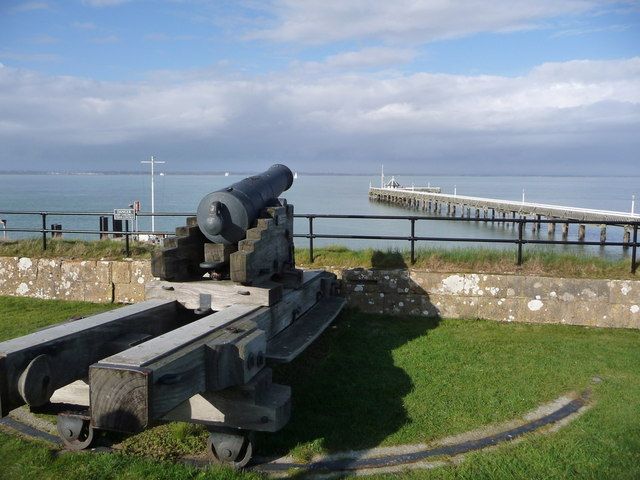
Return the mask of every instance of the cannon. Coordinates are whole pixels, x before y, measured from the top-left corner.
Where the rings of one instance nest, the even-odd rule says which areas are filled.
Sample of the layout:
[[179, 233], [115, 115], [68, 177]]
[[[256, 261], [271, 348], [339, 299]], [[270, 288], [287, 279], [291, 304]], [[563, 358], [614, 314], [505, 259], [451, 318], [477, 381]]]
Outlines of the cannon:
[[293, 361], [327, 328], [344, 306], [335, 275], [324, 271], [303, 271], [296, 268], [293, 241], [293, 205], [277, 197], [294, 182], [290, 169], [276, 164], [267, 171], [206, 195], [199, 204], [197, 216], [188, 218], [185, 226], [176, 228], [176, 235], [165, 239], [163, 248], [152, 256], [152, 271], [156, 279], [146, 285], [145, 302], [55, 326], [35, 333], [0, 343], [0, 412], [3, 416], [24, 404], [39, 411], [58, 412], [58, 431], [63, 444], [72, 450], [90, 447], [96, 430], [134, 433], [164, 422], [183, 421], [205, 425], [210, 431], [207, 448], [212, 460], [236, 467], [246, 466], [255, 451], [254, 432], [277, 432], [288, 422], [291, 414], [291, 388], [272, 382], [272, 365]]
[[211, 241], [215, 243], [231, 244], [236, 243], [245, 237], [246, 231], [255, 221], [262, 210], [266, 207], [275, 204], [279, 195], [290, 188], [293, 183], [293, 175], [290, 169], [284, 165], [276, 164], [261, 174], [249, 177], [228, 187], [218, 190], [207, 195], [201, 200], [197, 210], [197, 222], [202, 233]]

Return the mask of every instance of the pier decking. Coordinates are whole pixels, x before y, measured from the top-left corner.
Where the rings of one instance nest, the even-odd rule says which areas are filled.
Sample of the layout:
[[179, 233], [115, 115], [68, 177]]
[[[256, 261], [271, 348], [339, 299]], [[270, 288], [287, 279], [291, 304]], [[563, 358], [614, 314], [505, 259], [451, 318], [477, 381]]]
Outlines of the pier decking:
[[[395, 204], [400, 206], [442, 214], [444, 208], [448, 216], [462, 216], [473, 217], [486, 221], [503, 221], [507, 222], [511, 219], [533, 217], [532, 227], [534, 231], [538, 230], [545, 219], [556, 220], [551, 223], [547, 221], [549, 236], [554, 234], [557, 220], [583, 221], [588, 223], [607, 222], [615, 222], [624, 228], [623, 241], [628, 242], [632, 233], [629, 224], [640, 221], [640, 214], [535, 203], [438, 193], [415, 188], [369, 187], [369, 200]], [[586, 226], [580, 223], [578, 230], [578, 240], [584, 240]], [[602, 224], [600, 232], [600, 240], [603, 244], [606, 240], [606, 227]], [[568, 224], [563, 224], [562, 233], [565, 239], [568, 235]]]

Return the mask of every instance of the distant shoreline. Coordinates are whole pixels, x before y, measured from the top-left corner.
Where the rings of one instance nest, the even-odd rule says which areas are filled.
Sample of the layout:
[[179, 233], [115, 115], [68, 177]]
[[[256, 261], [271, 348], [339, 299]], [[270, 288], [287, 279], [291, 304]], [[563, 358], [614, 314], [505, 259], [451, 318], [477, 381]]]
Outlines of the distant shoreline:
[[[640, 175], [602, 175], [594, 174], [590, 175], [580, 174], [573, 175], [567, 174], [506, 174], [498, 175], [476, 174], [442, 173], [438, 173], [398, 172], [393, 175], [403, 177], [421, 176], [428, 177], [531, 177], [576, 178], [591, 178], [595, 177], [606, 178], [617, 178], [621, 177], [628, 178], [640, 178]], [[8, 170], [4, 171], [0, 170], [0, 176], [16, 175], [51, 176], [109, 176], [118, 175], [127, 176], [134, 175], [149, 176], [149, 171], [103, 171], [89, 172], [63, 171], [59, 172], [51, 171], [14, 171]], [[348, 177], [353, 176], [366, 176], [379, 177], [380, 172], [368, 173], [305, 172], [298, 171], [298, 176], [344, 176]], [[165, 171], [164, 174], [171, 176], [200, 176], [204, 175], [213, 176], [225, 176], [226, 171]], [[255, 171], [243, 171], [241, 172], [229, 172], [229, 176], [241, 176], [252, 175], [261, 172]], [[160, 177], [160, 172], [155, 175]]]

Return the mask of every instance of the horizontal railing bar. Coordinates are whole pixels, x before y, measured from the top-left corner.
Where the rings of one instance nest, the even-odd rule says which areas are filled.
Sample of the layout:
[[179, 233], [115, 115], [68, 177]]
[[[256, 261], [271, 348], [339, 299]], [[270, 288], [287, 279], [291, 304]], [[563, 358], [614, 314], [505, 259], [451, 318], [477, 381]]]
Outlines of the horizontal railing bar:
[[[114, 211], [104, 212], [72, 212], [50, 211], [0, 211], [0, 214], [9, 215], [36, 215], [59, 216], [114, 216]], [[195, 213], [175, 212], [158, 212], [154, 213], [146, 212], [137, 212], [136, 216], [140, 217], [161, 216], [195, 216]]]
[[32, 229], [24, 228], [26, 229], [14, 228], [8, 228], [4, 229], [0, 229], [0, 232], [4, 231], [11, 232], [38, 233], [53, 233], [60, 234], [65, 233], [88, 234], [101, 234], [130, 235], [163, 235], [167, 236], [171, 235], [175, 235], [175, 232], [155, 231], [156, 232], [143, 230], [131, 231], [95, 230], [71, 230], [41, 229]]
[[519, 218], [514, 219], [508, 217], [504, 218], [498, 217], [493, 218], [475, 217], [455, 217], [433, 216], [406, 216], [353, 214], [293, 214], [297, 218], [316, 218], [339, 219], [375, 219], [398, 220], [423, 220], [446, 221], [478, 222], [511, 223], [524, 223], [528, 224], [539, 223], [565, 224], [563, 223], [576, 224], [603, 225], [616, 226], [640, 225], [640, 221], [634, 221], [621, 223], [620, 221], [601, 221], [587, 220], [565, 219], [542, 219], [538, 220], [534, 218], [521, 219]]
[[[524, 218], [478, 217], [458, 217], [436, 216], [402, 215], [380, 215], [358, 214], [314, 214], [302, 213], [293, 215], [297, 218], [354, 219], [389, 220], [407, 220], [450, 221], [469, 222], [518, 223], [573, 224], [618, 226], [627, 226], [640, 225], [640, 221], [634, 221], [624, 222], [616, 221], [545, 218], [538, 220], [534, 218]], [[23, 211], [7, 210], [0, 213], [6, 215], [33, 215], [62, 216], [113, 216], [113, 211], [105, 212], [79, 212], [57, 211]], [[194, 212], [137, 212], [136, 217], [149, 217], [153, 216], [162, 217], [179, 217], [196, 216]]]
[[501, 239], [453, 237], [393, 236], [383, 236], [367, 235], [315, 234], [311, 235], [307, 234], [294, 234], [293, 237], [300, 238], [349, 239], [378, 240], [412, 241], [432, 241], [477, 243], [493, 243], [516, 244], [520, 243], [525, 244], [529, 243], [534, 244], [563, 245], [584, 245], [607, 246], [624, 246], [631, 247], [635, 245], [640, 247], [640, 243], [636, 244], [632, 242], [607, 242], [603, 243], [595, 241], [573, 241], [551, 240], [535, 240]]

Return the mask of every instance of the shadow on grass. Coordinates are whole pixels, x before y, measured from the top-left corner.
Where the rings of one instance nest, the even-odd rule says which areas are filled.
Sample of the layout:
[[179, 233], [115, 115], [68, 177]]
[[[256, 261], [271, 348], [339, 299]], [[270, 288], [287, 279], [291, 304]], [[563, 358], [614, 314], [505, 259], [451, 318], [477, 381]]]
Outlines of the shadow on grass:
[[[291, 385], [293, 401], [291, 422], [277, 434], [263, 434], [258, 438], [260, 453], [267, 455], [283, 455], [291, 452], [300, 460], [309, 460], [314, 454], [352, 449], [363, 449], [377, 446], [409, 421], [402, 399], [413, 390], [412, 381], [405, 371], [394, 364], [393, 351], [436, 328], [440, 320], [424, 318], [424, 322], [408, 322], [387, 315], [362, 313], [352, 309], [342, 313], [333, 325], [302, 355], [293, 362], [275, 369], [274, 382]], [[390, 265], [407, 269], [400, 253], [374, 252], [372, 258], [374, 268], [386, 268]], [[371, 284], [385, 280], [363, 279], [363, 293], [379, 294], [380, 286]], [[394, 295], [389, 295], [391, 303]]]

